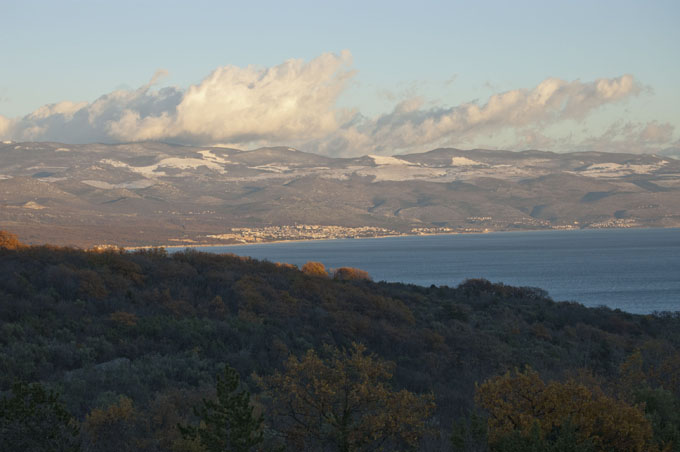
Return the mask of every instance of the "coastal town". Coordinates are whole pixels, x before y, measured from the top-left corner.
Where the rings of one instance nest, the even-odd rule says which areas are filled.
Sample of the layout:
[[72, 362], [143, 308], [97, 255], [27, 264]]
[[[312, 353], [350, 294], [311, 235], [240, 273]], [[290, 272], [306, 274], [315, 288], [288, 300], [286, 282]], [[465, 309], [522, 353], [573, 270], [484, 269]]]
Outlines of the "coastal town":
[[362, 238], [396, 236], [403, 234], [398, 231], [386, 228], [373, 226], [353, 227], [318, 225], [299, 224], [295, 225], [272, 226], [248, 228], [232, 228], [227, 233], [207, 235], [207, 238], [227, 243], [257, 243], [277, 241], [316, 240], [354, 238]]
[[[205, 235], [201, 242], [207, 242], [227, 244], [245, 244], [290, 241], [375, 238], [410, 235], [425, 235], [471, 233], [485, 233], [506, 229], [494, 223], [490, 217], [475, 218], [475, 222], [459, 228], [430, 226], [424, 227], [413, 227], [405, 231], [401, 231], [384, 227], [370, 226], [352, 227], [336, 225], [314, 225], [306, 224], [284, 225], [246, 228], [248, 227], [229, 228], [229, 232]], [[546, 229], [579, 229], [579, 224], [553, 225], [547, 224], [518, 224], [514, 226], [521, 231], [525, 226], [542, 227]], [[177, 242], [184, 241], [180, 239], [172, 240]], [[613, 228], [619, 225], [612, 225]]]

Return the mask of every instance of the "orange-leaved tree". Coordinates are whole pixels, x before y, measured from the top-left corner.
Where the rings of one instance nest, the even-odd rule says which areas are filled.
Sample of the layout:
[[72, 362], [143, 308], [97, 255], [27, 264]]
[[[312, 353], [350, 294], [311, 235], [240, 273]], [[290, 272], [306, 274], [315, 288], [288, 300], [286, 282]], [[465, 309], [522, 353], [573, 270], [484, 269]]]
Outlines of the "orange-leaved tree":
[[16, 235], [8, 231], [0, 230], [0, 248], [15, 249], [25, 246], [23, 243], [21, 243]]
[[309, 261], [303, 265], [301, 269], [303, 273], [312, 276], [328, 277], [328, 273], [324, 265], [320, 262]]
[[371, 280], [369, 273], [363, 270], [357, 268], [349, 267], [340, 267], [334, 271], [333, 279], [340, 280]]

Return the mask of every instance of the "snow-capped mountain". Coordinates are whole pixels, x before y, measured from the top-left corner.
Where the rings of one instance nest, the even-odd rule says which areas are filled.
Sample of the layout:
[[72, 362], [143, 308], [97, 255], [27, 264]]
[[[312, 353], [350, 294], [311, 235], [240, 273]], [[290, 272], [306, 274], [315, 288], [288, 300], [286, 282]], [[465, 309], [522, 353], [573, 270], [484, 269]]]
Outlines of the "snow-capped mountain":
[[430, 231], [468, 232], [490, 230], [637, 226], [680, 226], [680, 161], [666, 156], [586, 152], [561, 154], [539, 151], [511, 152], [507, 151], [439, 149], [424, 153], [390, 156], [371, 155], [357, 158], [330, 158], [285, 147], [265, 148], [249, 151], [217, 147], [188, 147], [157, 143], [68, 145], [59, 143], [4, 143], [0, 144], [0, 228], [16, 231], [25, 241], [73, 244], [87, 246], [101, 242], [129, 245], [213, 242], [233, 228], [259, 228], [292, 225], [319, 225], [349, 227], [375, 226], [397, 232]]

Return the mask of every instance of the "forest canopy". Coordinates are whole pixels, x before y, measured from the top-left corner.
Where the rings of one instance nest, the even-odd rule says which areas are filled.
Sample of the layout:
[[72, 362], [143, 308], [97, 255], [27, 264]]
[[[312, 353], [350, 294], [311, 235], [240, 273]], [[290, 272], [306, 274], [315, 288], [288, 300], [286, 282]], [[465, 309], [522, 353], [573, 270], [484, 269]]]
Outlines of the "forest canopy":
[[[598, 425], [597, 437], [611, 436], [624, 421], [641, 433], [630, 441], [661, 449], [680, 451], [680, 347], [680, 316], [674, 314], [635, 315], [606, 308], [586, 308], [578, 303], [554, 303], [542, 289], [514, 287], [482, 280], [469, 280], [456, 287], [428, 287], [372, 281], [353, 268], [331, 278], [312, 266], [302, 271], [293, 266], [189, 250], [169, 254], [165, 249], [88, 251], [47, 246], [20, 246], [8, 235], [0, 249], [0, 386], [2, 400], [13, 401], [16, 384], [40, 384], [46, 393], [60, 395], [46, 406], [62, 406], [78, 426], [82, 448], [92, 450], [105, 439], [113, 450], [167, 451], [200, 450], [200, 442], [182, 436], [176, 425], [198, 425], [194, 408], [217, 398], [216, 381], [228, 365], [239, 377], [239, 390], [248, 391], [255, 416], [264, 415], [263, 444], [277, 445], [286, 424], [275, 424], [282, 413], [279, 395], [293, 389], [282, 377], [304, 371], [333, 376], [342, 360], [361, 359], [371, 364], [352, 371], [355, 379], [363, 368], [371, 368], [384, 399], [371, 405], [370, 425], [387, 425], [378, 418], [400, 404], [398, 394], [410, 394], [413, 419], [400, 418], [399, 410], [391, 417], [402, 427], [413, 425], [417, 436], [389, 436], [389, 444], [412, 445], [416, 438], [421, 450], [510, 450], [514, 447], [554, 447], [566, 438], [581, 438], [582, 446], [604, 451], [605, 443], [592, 437], [590, 419]], [[572, 390], [577, 406], [561, 403], [562, 415], [549, 418], [512, 401], [518, 392], [532, 397], [539, 406], [553, 406], [558, 393]], [[591, 407], [605, 407], [625, 419], [588, 418]], [[511, 425], [495, 422], [497, 405], [521, 420]], [[371, 449], [373, 443], [355, 443], [357, 450]], [[309, 449], [320, 443], [304, 442]], [[338, 379], [329, 376], [328, 387]], [[506, 400], [501, 406], [489, 401]]]

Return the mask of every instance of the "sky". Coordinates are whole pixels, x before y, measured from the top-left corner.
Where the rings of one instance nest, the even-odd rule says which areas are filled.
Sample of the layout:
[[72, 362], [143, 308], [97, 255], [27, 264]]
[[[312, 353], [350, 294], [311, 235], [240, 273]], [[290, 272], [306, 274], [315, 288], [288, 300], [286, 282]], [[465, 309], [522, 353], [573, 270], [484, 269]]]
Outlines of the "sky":
[[335, 156], [421, 152], [439, 147], [476, 148], [657, 153], [680, 148], [680, 3], [676, 1], [441, 1], [304, 2], [156, 1], [0, 1], [0, 140], [57, 141], [67, 143], [157, 141], [204, 146], [225, 145], [243, 149], [279, 145]]

